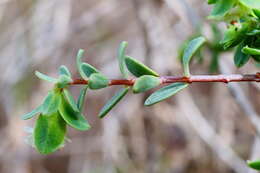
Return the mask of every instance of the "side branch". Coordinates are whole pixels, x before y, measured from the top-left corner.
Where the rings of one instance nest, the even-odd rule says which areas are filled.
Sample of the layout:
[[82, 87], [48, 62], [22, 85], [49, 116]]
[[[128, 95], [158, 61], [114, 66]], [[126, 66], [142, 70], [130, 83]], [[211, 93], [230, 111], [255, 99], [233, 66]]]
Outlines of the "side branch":
[[[189, 77], [179, 76], [163, 76], [159, 77], [161, 80], [161, 84], [166, 84], [178, 82], [192, 83], [195, 82], [222, 82], [226, 83], [233, 82], [260, 82], [260, 74], [259, 72], [255, 74], [250, 74], [242, 75], [238, 74], [222, 75], [193, 75]], [[115, 85], [125, 85], [130, 86], [134, 85], [134, 83], [136, 79], [135, 78], [133, 79], [111, 79], [109, 83], [110, 86]], [[70, 83], [70, 85], [83, 85], [88, 84], [88, 81], [87, 80], [79, 79], [74, 79], [73, 82]]]

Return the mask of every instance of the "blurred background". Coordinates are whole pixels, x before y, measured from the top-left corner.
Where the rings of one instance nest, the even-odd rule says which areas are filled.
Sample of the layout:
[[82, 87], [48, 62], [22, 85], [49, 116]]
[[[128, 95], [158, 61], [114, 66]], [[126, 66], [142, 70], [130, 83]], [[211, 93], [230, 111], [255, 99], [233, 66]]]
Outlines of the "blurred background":
[[[168, 100], [150, 107], [143, 107], [143, 101], [151, 92], [135, 95], [129, 93], [106, 118], [100, 120], [97, 116], [100, 109], [119, 87], [111, 87], [101, 90], [88, 92], [84, 113], [92, 126], [91, 130], [82, 132], [69, 128], [68, 141], [64, 148], [50, 155], [41, 155], [26, 143], [27, 131], [28, 127], [33, 127], [35, 119], [24, 121], [20, 119], [21, 115], [28, 112], [40, 104], [52, 85], [38, 79], [33, 73], [36, 70], [57, 78], [57, 70], [60, 65], [68, 66], [74, 77], [78, 77], [75, 60], [76, 53], [80, 47], [86, 50], [83, 60], [95, 66], [108, 76], [112, 78], [120, 77], [116, 56], [119, 43], [124, 40], [130, 42], [126, 53], [148, 65], [160, 74], [165, 75], [182, 75], [182, 69], [178, 58], [178, 50], [183, 42], [199, 31], [209, 39], [212, 38], [210, 22], [206, 17], [210, 11], [210, 7], [205, 0], [62, 0], [0, 0], [0, 122], [0, 172], [9, 173], [158, 173], [254, 173], [246, 167], [245, 160], [260, 157], [260, 143], [256, 133], [260, 132], [260, 121], [258, 117], [260, 113], [260, 88], [258, 83], [229, 84], [215, 83], [211, 84], [197, 83]], [[218, 56], [220, 67], [216, 73], [254, 73], [260, 70], [251, 62], [240, 69], [236, 69], [233, 64], [233, 52], [227, 52]], [[211, 52], [206, 49], [202, 52], [203, 62], [194, 60], [191, 67], [194, 74], [209, 74], [209, 68], [211, 61]], [[79, 93], [79, 86], [72, 86], [71, 90], [76, 98]], [[220, 24], [220, 28], [226, 25]]]

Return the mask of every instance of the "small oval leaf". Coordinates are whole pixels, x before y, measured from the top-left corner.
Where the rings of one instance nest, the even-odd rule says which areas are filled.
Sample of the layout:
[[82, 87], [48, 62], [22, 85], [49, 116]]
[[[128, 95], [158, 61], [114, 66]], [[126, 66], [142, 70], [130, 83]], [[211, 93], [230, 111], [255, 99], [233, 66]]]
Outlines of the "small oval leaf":
[[101, 110], [98, 116], [100, 117], [98, 118], [103, 118], [118, 102], [126, 95], [129, 90], [129, 87], [127, 87], [122, 89], [114, 95], [104, 106]]
[[118, 52], [118, 56], [119, 68], [124, 78], [127, 78], [128, 77], [128, 73], [126, 69], [125, 60], [125, 56], [126, 48], [128, 44], [126, 41], [122, 41], [124, 42], [121, 42]]
[[38, 78], [49, 82], [56, 83], [57, 81], [57, 79], [51, 77], [44, 74], [40, 72], [36, 71], [35, 74]]
[[241, 51], [244, 45], [243, 43], [239, 45], [236, 49], [236, 51], [234, 57], [234, 61], [235, 65], [239, 68], [246, 64], [248, 61], [250, 57], [249, 55], [244, 53]]
[[85, 86], [80, 90], [80, 94], [77, 101], [77, 106], [80, 112], [84, 111], [83, 110], [84, 103], [87, 90], [88, 86], [87, 85]]
[[28, 113], [23, 115], [22, 118], [24, 120], [26, 120], [31, 118], [41, 113], [42, 109], [42, 105], [39, 106], [32, 111]]
[[171, 84], [158, 90], [149, 96], [146, 100], [144, 104], [145, 106], [149, 106], [164, 100], [172, 96], [181, 90], [187, 87], [189, 85], [186, 83], [175, 83]]
[[91, 74], [95, 73], [99, 73], [99, 72], [96, 68], [91, 65], [87, 63], [82, 63], [81, 67], [82, 71], [84, 74], [82, 77], [83, 77], [83, 79], [87, 80], [89, 76], [90, 78]]
[[90, 126], [88, 122], [82, 114], [82, 113], [79, 112], [74, 110], [68, 102], [63, 93], [62, 96], [61, 103], [59, 107], [59, 111], [62, 117], [66, 122], [69, 125], [74, 128], [78, 130], [86, 130], [90, 129]]
[[65, 75], [69, 77], [71, 77], [72, 76], [70, 72], [66, 66], [64, 65], [63, 65], [59, 67], [59, 75]]
[[[258, 17], [259, 20], [260, 18], [260, 9], [253, 9], [254, 14]], [[254, 6], [254, 8], [255, 8], [255, 7]]]
[[63, 89], [63, 94], [70, 105], [73, 109], [74, 111], [79, 112], [79, 110], [75, 101], [73, 97], [70, 92], [66, 89]]
[[146, 75], [159, 76], [159, 74], [143, 64], [135, 59], [129, 56], [126, 56], [125, 58], [125, 62], [128, 69], [134, 76], [139, 77], [143, 75]]
[[106, 76], [105, 76], [100, 73], [95, 73], [91, 74], [91, 75], [88, 81], [88, 85], [90, 89], [99, 89], [107, 87], [109, 85], [109, 81]]
[[186, 46], [183, 54], [182, 61], [184, 69], [184, 75], [188, 77], [189, 75], [190, 77], [189, 67], [189, 63], [191, 59], [196, 52], [206, 41], [207, 40], [203, 37], [198, 37], [194, 39], [189, 42], [187, 46]]
[[84, 50], [83, 49], [79, 49], [78, 53], [77, 54], [76, 60], [77, 66], [78, 71], [81, 77], [83, 78], [84, 74], [85, 75], [81, 68], [82, 61], [81, 60], [84, 54]]
[[133, 86], [133, 92], [136, 93], [144, 92], [150, 89], [157, 87], [159, 85], [160, 85], [161, 80], [157, 77], [149, 75], [144, 75], [142, 76], [136, 80]]
[[260, 160], [256, 160], [254, 161], [247, 161], [247, 165], [252, 168], [256, 170], [260, 170]]
[[41, 114], [38, 118], [36, 122], [33, 135], [34, 135], [34, 143], [37, 150], [42, 154], [48, 154], [53, 152], [60, 148], [64, 142], [66, 131], [66, 124], [64, 120], [61, 117], [58, 112], [57, 112], [50, 115], [43, 115]]
[[225, 16], [228, 12], [233, 6], [236, 2], [236, 0], [216, 0], [218, 1], [213, 1], [215, 4], [209, 17], [211, 19], [219, 19]]
[[47, 96], [44, 100], [43, 104], [42, 105], [42, 114], [46, 115], [47, 114], [51, 114], [58, 111], [58, 108], [61, 101], [61, 94], [59, 92], [51, 91], [50, 91]]
[[249, 55], [260, 55], [260, 49], [255, 48], [251, 48], [247, 46], [246, 45], [243, 49], [242, 47], [242, 52]]

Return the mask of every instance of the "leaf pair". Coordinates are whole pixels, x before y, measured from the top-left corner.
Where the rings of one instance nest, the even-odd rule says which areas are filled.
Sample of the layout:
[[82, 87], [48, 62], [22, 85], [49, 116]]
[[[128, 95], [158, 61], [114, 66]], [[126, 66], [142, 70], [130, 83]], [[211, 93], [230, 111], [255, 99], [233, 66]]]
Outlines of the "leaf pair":
[[128, 44], [127, 42], [123, 41], [120, 45], [118, 52], [118, 56], [119, 68], [124, 78], [128, 78], [128, 74], [127, 70], [133, 74], [134, 76], [139, 77], [143, 75], [148, 75], [159, 76], [158, 73], [157, 73], [142, 63], [135, 59], [129, 56], [125, 56], [126, 48]]
[[46, 114], [51, 114], [58, 111], [58, 108], [61, 101], [60, 93], [56, 90], [53, 90], [49, 91], [47, 96], [44, 99], [43, 103], [32, 111], [22, 116], [22, 119], [25, 120], [29, 119], [35, 116], [41, 114], [39, 113]]
[[83, 79], [88, 80], [88, 87], [91, 89], [99, 89], [107, 87], [109, 83], [109, 81], [106, 76], [105, 76], [99, 72], [96, 68], [91, 65], [87, 63], [82, 63], [81, 58], [83, 57], [84, 51], [85, 50], [80, 49], [77, 56], [77, 67], [80, 74]]
[[83, 130], [81, 131], [87, 130], [91, 127], [83, 115], [79, 110], [76, 103], [72, 97], [69, 93], [70, 92], [63, 92], [61, 96], [61, 103], [59, 107], [59, 111], [61, 115], [68, 125], [78, 130]]
[[60, 65], [59, 72], [59, 77], [58, 79], [54, 78], [51, 77], [37, 71], [35, 73], [36, 76], [41, 79], [49, 82], [55, 83], [58, 88], [65, 88], [71, 81], [72, 83], [71, 74], [66, 66], [62, 65], [61, 67]]
[[37, 107], [36, 109], [29, 113], [24, 115], [22, 118], [27, 119], [31, 118], [36, 115], [40, 114], [36, 122], [36, 125], [34, 131], [34, 143], [37, 149], [40, 153], [47, 154], [56, 150], [64, 143], [65, 136], [66, 130], [66, 124], [67, 124], [74, 128], [78, 130], [87, 130], [91, 127], [79, 109], [82, 105], [83, 100], [79, 98], [78, 105], [74, 100], [72, 96], [67, 89], [55, 89], [50, 91], [47, 96], [44, 100], [43, 104]]

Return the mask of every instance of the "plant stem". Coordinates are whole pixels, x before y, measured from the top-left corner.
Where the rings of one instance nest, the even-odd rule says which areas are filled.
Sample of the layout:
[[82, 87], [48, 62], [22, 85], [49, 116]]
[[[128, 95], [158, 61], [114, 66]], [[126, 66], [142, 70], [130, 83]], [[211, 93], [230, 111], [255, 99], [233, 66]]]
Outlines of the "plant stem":
[[[247, 74], [243, 75], [239, 74], [219, 75], [191, 75], [190, 77], [180, 76], [163, 76], [159, 77], [161, 80], [161, 84], [166, 84], [178, 82], [192, 83], [195, 82], [222, 82], [226, 83], [233, 82], [260, 82], [260, 74], [259, 72], [255, 74]], [[123, 85], [132, 86], [134, 83], [136, 79], [137, 78], [132, 78], [134, 79], [111, 79], [109, 83], [110, 86], [115, 85]], [[88, 84], [88, 81], [87, 80], [79, 79], [74, 79], [73, 82], [70, 83], [70, 85], [83, 85]]]

